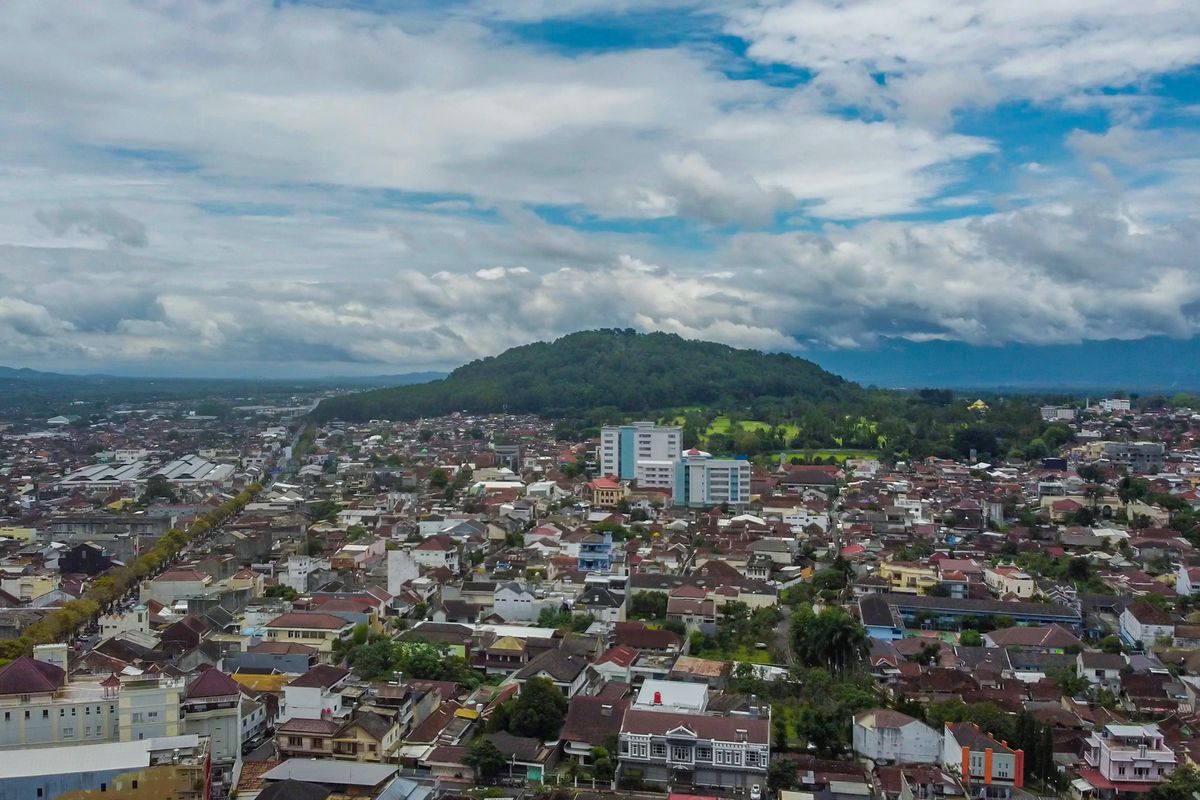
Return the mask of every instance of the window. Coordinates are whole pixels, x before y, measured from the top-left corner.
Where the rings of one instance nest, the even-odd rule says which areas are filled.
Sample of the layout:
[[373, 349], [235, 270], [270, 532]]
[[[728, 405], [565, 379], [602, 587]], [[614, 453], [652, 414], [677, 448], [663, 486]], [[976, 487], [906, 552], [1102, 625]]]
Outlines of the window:
[[684, 745], [672, 745], [671, 750], [671, 760], [677, 762], [690, 763], [692, 760], [692, 751], [691, 747]]
[[43, 709], [42, 714], [42, 718], [44, 719], [48, 719], [49, 717], [49, 710], [47, 709]]
[[135, 790], [138, 789], [138, 781], [137, 779], [133, 779], [131, 788]]
[[745, 754], [745, 760], [746, 766], [758, 766], [760, 753], [756, 750], [747, 750]]
[[651, 745], [651, 756], [657, 758], [665, 758], [667, 750], [666, 745], [663, 743], [656, 742]]
[[74, 738], [74, 727], [64, 727], [62, 730], [63, 738], [66, 739], [70, 738]]
[[697, 747], [696, 756], [697, 760], [707, 761], [711, 761], [713, 756], [713, 751], [711, 747], [705, 746]]

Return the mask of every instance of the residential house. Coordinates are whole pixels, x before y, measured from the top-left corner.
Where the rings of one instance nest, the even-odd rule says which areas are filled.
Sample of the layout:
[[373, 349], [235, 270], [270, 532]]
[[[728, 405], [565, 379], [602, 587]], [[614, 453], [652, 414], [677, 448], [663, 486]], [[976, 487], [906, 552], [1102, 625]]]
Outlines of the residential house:
[[1077, 654], [1076, 659], [1076, 672], [1087, 680], [1093, 687], [1106, 689], [1115, 695], [1120, 689], [1120, 678], [1122, 669], [1126, 666], [1125, 656], [1119, 653], [1107, 653], [1095, 651], [1085, 651]]
[[288, 612], [273, 619], [264, 626], [265, 637], [267, 641], [297, 642], [313, 647], [322, 661], [328, 661], [331, 657], [334, 642], [352, 633], [354, 623], [339, 616], [321, 612]]
[[887, 763], [938, 763], [942, 753], [942, 738], [937, 731], [920, 721], [900, 712], [886, 709], [873, 709], [856, 714], [853, 723], [853, 747], [858, 756], [872, 760], [876, 765]]
[[541, 678], [549, 680], [569, 699], [584, 691], [588, 681], [589, 659], [581, 655], [573, 655], [561, 649], [543, 651], [515, 673], [514, 678], [521, 685], [531, 678]]
[[1143, 600], [1139, 600], [1126, 607], [1119, 617], [1119, 633], [1122, 640], [1131, 647], [1138, 647], [1147, 652], [1152, 651], [1159, 638], [1174, 639], [1175, 620], [1170, 614]]
[[957, 774], [967, 789], [969, 796], [990, 800], [1008, 800], [1013, 794], [1013, 788], [1023, 788], [1025, 753], [1021, 750], [1015, 750], [982, 731], [973, 723], [961, 722], [957, 723], [946, 723], [943, 737], [942, 768]]
[[350, 677], [350, 672], [344, 668], [325, 664], [319, 664], [293, 680], [284, 687], [284, 695], [279, 714], [279, 720], [302, 719], [340, 719], [346, 716], [348, 709], [344, 709], [340, 691]]
[[1134, 792], [1144, 792], [1148, 787], [1166, 780], [1174, 771], [1177, 765], [1177, 757], [1174, 751], [1165, 744], [1163, 736], [1157, 726], [1149, 724], [1106, 724], [1102, 730], [1093, 732], [1086, 741], [1083, 754], [1086, 767], [1080, 771], [1080, 777], [1097, 789], [1100, 797], [1115, 797]]

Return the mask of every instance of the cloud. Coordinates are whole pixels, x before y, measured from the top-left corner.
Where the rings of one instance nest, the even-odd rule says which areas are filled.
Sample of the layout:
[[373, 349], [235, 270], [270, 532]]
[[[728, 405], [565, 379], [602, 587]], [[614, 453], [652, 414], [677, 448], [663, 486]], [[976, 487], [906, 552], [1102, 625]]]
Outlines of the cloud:
[[65, 206], [54, 209], [40, 210], [35, 213], [36, 220], [58, 237], [63, 237], [74, 231], [84, 236], [104, 238], [111, 244], [139, 248], [145, 248], [148, 242], [144, 225], [136, 219], [106, 207]]
[[1009, 99], [1058, 100], [1111, 87], [1133, 86], [1155, 75], [1200, 64], [1200, 6], [1189, 0], [1162, 0], [1134, 4], [1121, 0], [1062, 0], [1050, 3], [1015, 0], [1008, 2], [964, 3], [957, 0], [916, 0], [899, 3], [888, 0], [794, 0], [788, 2], [759, 4], [731, 13], [728, 31], [750, 41], [749, 56], [760, 61], [786, 63], [836, 77], [831, 85], [838, 101], [857, 107], [893, 107], [922, 118], [944, 117], [947, 111]]

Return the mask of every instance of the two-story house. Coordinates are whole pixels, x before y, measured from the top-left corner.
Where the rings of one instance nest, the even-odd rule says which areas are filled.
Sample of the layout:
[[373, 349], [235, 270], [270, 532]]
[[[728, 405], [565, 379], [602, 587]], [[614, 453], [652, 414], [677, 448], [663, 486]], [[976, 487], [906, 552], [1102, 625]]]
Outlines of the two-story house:
[[1122, 640], [1131, 647], [1138, 647], [1149, 653], [1160, 638], [1174, 639], [1175, 619], [1168, 613], [1141, 599], [1128, 606], [1121, 614], [1119, 620], [1119, 633]]
[[1076, 670], [1079, 675], [1087, 680], [1093, 687], [1107, 689], [1115, 694], [1120, 691], [1120, 681], [1121, 671], [1126, 665], [1125, 655], [1118, 653], [1109, 653], [1094, 651], [1085, 651], [1077, 654], [1076, 659]]
[[530, 622], [537, 619], [541, 609], [544, 604], [537, 599], [532, 591], [514, 581], [497, 584], [493, 596], [493, 612], [508, 622]]
[[1004, 565], [984, 570], [984, 583], [999, 597], [1013, 596], [1024, 599], [1032, 597], [1035, 590], [1035, 584], [1032, 577], [1018, 568], [1010, 565]]
[[316, 650], [321, 661], [328, 661], [331, 657], [334, 642], [353, 633], [354, 623], [337, 615], [320, 612], [288, 612], [273, 619], [264, 626], [265, 640], [270, 641], [297, 642], [312, 647]]
[[607, 532], [601, 533], [589, 533], [583, 536], [579, 542], [578, 569], [583, 572], [607, 572], [611, 569], [613, 545], [611, 533]]
[[684, 786], [747, 790], [753, 786], [765, 787], [770, 754], [770, 728], [769, 707], [763, 705], [758, 716], [727, 716], [675, 713], [651, 710], [631, 709], [624, 714], [619, 737], [619, 775], [657, 786], [677, 788]]
[[242, 695], [239, 684], [218, 669], [209, 669], [204, 671], [187, 686], [181, 704], [181, 711], [184, 733], [209, 737], [211, 757], [215, 771], [223, 778], [230, 774], [235, 763], [241, 760], [242, 729], [241, 708]]
[[458, 572], [460, 568], [460, 554], [459, 545], [447, 534], [437, 534], [424, 540], [413, 548], [412, 555], [417, 564], [430, 569], [445, 568], [454, 573]]
[[878, 764], [893, 763], [938, 763], [942, 750], [942, 738], [937, 731], [924, 723], [903, 713], [886, 709], [873, 709], [859, 713], [853, 719], [853, 747], [857, 754]]
[[967, 790], [969, 796], [986, 800], [1007, 800], [1013, 795], [1013, 789], [1023, 787], [1024, 775], [1024, 751], [1014, 750], [981, 730], [972, 722], [946, 723], [943, 735], [942, 768], [959, 776]]
[[349, 713], [343, 706], [340, 692], [352, 673], [343, 668], [321, 663], [285, 685], [278, 719], [284, 721], [295, 718], [308, 719], [342, 719]]

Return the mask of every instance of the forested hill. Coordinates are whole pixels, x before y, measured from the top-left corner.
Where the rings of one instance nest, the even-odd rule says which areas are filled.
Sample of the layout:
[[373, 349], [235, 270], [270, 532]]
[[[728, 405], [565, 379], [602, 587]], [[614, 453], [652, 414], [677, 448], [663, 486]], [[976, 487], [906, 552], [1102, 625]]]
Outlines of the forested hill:
[[401, 419], [438, 415], [463, 410], [475, 413], [503, 412], [565, 415], [604, 407], [631, 413], [687, 406], [735, 406], [766, 397], [802, 397], [810, 402], [841, 401], [861, 398], [861, 388], [822, 369], [809, 361], [784, 354], [767, 354], [661, 333], [640, 334], [630, 330], [607, 329], [570, 334], [550, 343], [543, 342], [512, 348], [497, 356], [475, 361], [455, 370], [443, 380], [417, 385], [374, 390], [323, 400], [313, 415], [319, 420], [363, 421], [374, 418]]

